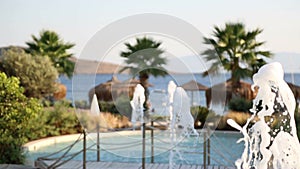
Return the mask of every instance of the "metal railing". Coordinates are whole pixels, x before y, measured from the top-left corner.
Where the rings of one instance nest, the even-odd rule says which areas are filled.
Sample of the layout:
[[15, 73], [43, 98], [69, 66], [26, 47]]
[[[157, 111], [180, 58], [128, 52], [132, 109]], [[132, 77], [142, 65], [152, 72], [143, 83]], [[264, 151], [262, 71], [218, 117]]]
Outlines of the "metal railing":
[[[228, 155], [232, 156], [233, 155], [230, 151], [226, 150], [226, 146], [224, 144], [222, 152], [213, 144], [211, 144], [211, 138], [214, 137], [214, 141], [216, 141], [216, 144], [222, 145], [223, 144], [213, 132], [211, 132], [209, 128], [201, 130], [202, 137], [197, 137], [199, 143], [202, 138], [202, 144], [194, 145], [186, 146], [188, 145], [182, 145], [178, 143], [172, 148], [160, 147], [159, 145], [155, 145], [154, 136], [155, 138], [155, 130], [162, 130], [154, 126], [154, 122], [160, 124], [160, 121], [150, 121], [150, 126], [149, 123], [145, 124], [144, 130], [150, 130], [150, 151], [151, 156], [150, 163], [155, 163], [155, 150], [176, 151], [181, 148], [180, 153], [185, 154], [199, 154], [199, 160], [202, 155], [202, 164], [205, 169], [210, 165], [212, 160], [219, 165], [227, 166], [223, 162], [214, 157], [211, 153], [212, 151], [220, 156], [229, 164], [234, 165], [234, 164], [229, 158], [228, 160]], [[110, 150], [120, 150], [132, 147], [143, 144], [146, 148], [146, 142], [142, 140], [142, 143], [138, 140], [129, 144], [119, 143], [109, 143], [101, 142], [100, 140], [96, 143], [91, 145], [87, 148], [86, 136], [87, 134], [85, 130], [83, 132], [74, 143], [56, 152], [46, 156], [37, 158], [37, 161], [41, 161], [50, 160], [55, 161], [50, 165], [44, 168], [50, 169], [56, 168], [64, 164], [73, 159], [73, 158], [81, 153], [83, 153], [82, 159], [83, 163], [82, 165], [84, 169], [86, 168], [87, 157], [86, 154], [87, 151], [97, 151], [97, 155], [99, 152], [99, 159], [96, 160], [102, 161], [100, 159], [100, 150], [93, 148], [94, 146], [107, 145], [117, 145]], [[73, 146], [83, 140], [83, 148], [75, 153], [69, 153]], [[161, 142], [166, 144], [170, 143], [160, 138], [156, 138], [156, 142]], [[59, 152], [63, 154], [59, 157], [53, 157], [59, 154]], [[141, 165], [145, 167], [146, 160], [141, 161], [145, 164]], [[110, 128], [110, 131], [114, 130], [115, 131], [120, 131], [120, 129], [116, 130]], [[133, 128], [126, 128], [127, 131]], [[145, 155], [143, 152], [143, 156], [145, 159]], [[224, 156], [224, 153], [229, 154]], [[142, 138], [143, 140], [146, 138]]]

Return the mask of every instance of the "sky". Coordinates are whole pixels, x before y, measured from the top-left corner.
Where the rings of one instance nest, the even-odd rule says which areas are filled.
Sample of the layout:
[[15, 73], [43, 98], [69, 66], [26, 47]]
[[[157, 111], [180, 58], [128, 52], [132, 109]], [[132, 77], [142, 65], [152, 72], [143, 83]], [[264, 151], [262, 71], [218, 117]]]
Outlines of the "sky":
[[[94, 35], [110, 24], [129, 16], [146, 13], [153, 13], [170, 15], [180, 19], [192, 25], [205, 36], [211, 36], [214, 25], [223, 27], [226, 22], [243, 22], [250, 31], [256, 28], [262, 28], [263, 32], [259, 35], [258, 39], [267, 43], [261, 48], [283, 55], [290, 52], [294, 56], [300, 53], [300, 24], [299, 20], [300, 12], [300, 1], [296, 0], [263, 0], [242, 1], [238, 0], [193, 0], [189, 1], [163, 0], [165, 1], [157, 0], [146, 1], [134, 0], [111, 0], [107, 1], [95, 0], [84, 1], [78, 0], [54, 0], [50, 1], [38, 0], [0, 0], [0, 47], [12, 45], [26, 46], [25, 42], [31, 40], [31, 35], [37, 35], [42, 30], [48, 29], [56, 31], [65, 41], [77, 44], [71, 51], [76, 57], [80, 57], [81, 53]], [[300, 66], [293, 60], [298, 58], [284, 59], [279, 59], [285, 67], [294, 68], [290, 71], [300, 71]], [[109, 57], [112, 62], [119, 62], [116, 56], [122, 48], [121, 42], [116, 42], [115, 48], [111, 50], [114, 57]], [[165, 48], [170, 49], [178, 49], [171, 39]], [[173, 51], [179, 55], [189, 55], [185, 48], [180, 51]]]

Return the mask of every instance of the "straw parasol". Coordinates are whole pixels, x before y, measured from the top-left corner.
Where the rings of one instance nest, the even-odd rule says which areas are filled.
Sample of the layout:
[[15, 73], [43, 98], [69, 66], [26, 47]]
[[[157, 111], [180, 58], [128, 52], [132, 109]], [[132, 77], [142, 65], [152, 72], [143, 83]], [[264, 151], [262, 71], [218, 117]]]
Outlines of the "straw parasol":
[[[231, 99], [232, 98], [236, 96], [244, 98], [247, 100], [252, 100], [256, 97], [257, 91], [252, 91], [251, 88], [251, 84], [243, 81], [240, 81], [240, 87], [233, 89], [232, 85], [232, 81], [230, 79], [225, 82], [227, 83], [220, 83], [211, 87], [207, 89], [205, 95], [206, 95], [206, 99], [207, 107], [209, 107], [211, 103], [212, 95], [213, 94], [214, 94], [214, 101], [219, 103], [223, 101], [222, 98], [226, 97], [225, 102], [226, 105]], [[300, 86], [290, 83], [287, 83], [291, 89], [294, 95], [296, 101], [297, 103], [300, 99]], [[222, 94], [226, 94], [226, 96], [222, 96]], [[214, 93], [212, 93], [212, 88], [214, 92]], [[235, 90], [233, 93], [232, 90]]]
[[207, 89], [205, 94], [206, 96], [206, 101], [207, 107], [209, 107], [211, 103], [212, 99], [213, 96], [216, 103], [221, 103], [224, 99], [225, 98], [225, 104], [226, 104], [234, 97], [239, 97], [243, 98], [247, 100], [251, 100], [255, 98], [257, 93], [257, 91], [254, 91], [254, 93], [251, 89], [251, 84], [243, 81], [240, 81], [240, 83], [239, 87], [235, 88], [233, 88], [231, 79], [230, 79], [226, 81], [227, 82], [217, 84]]
[[[140, 81], [136, 79], [130, 79], [126, 81], [122, 82], [117, 79], [117, 77], [113, 76], [112, 79], [104, 83], [102, 83], [89, 90], [89, 98], [91, 103], [94, 94], [96, 94], [98, 100], [101, 101], [112, 101], [122, 95], [128, 96], [130, 99], [133, 95], [134, 89], [138, 83], [139, 85], [140, 83]], [[152, 84], [149, 84], [149, 86], [152, 86]]]
[[298, 104], [298, 102], [300, 99], [300, 86], [298, 86], [292, 83], [287, 83], [292, 91], [294, 95], [296, 101]]
[[194, 80], [192, 80], [180, 86], [185, 90], [188, 91], [192, 92], [191, 93], [191, 102], [193, 105], [193, 97], [194, 99], [193, 93], [196, 91], [206, 91], [208, 88], [205, 86], [201, 84]]
[[107, 81], [108, 82], [102, 83], [100, 84], [91, 89], [90, 88], [89, 95], [89, 99], [91, 103], [94, 94], [96, 94], [98, 100], [101, 101], [112, 101], [112, 86], [115, 84], [122, 83], [116, 78], [118, 77], [113, 76], [112, 79]]

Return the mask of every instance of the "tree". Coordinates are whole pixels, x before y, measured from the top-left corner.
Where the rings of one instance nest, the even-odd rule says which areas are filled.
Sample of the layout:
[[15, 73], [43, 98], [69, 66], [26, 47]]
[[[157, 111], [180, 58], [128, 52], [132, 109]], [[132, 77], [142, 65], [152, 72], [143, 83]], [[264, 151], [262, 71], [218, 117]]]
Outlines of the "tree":
[[64, 74], [68, 76], [69, 78], [72, 77], [73, 72], [74, 68], [74, 62], [70, 60], [72, 54], [66, 51], [70, 49], [75, 45], [71, 43], [65, 43], [59, 36], [56, 32], [47, 30], [45, 30], [40, 32], [40, 37], [37, 37], [33, 35], [32, 36], [33, 41], [27, 42], [28, 48], [25, 49], [27, 53], [29, 53], [33, 55], [44, 56], [48, 56], [51, 60], [55, 68], [58, 70], [59, 74]]
[[213, 33], [213, 38], [204, 37], [204, 43], [208, 45], [212, 45], [213, 49], [207, 49], [202, 53], [207, 61], [212, 61], [212, 65], [207, 71], [202, 74], [206, 76], [210, 73], [214, 73], [218, 71], [222, 67], [231, 73], [231, 77], [232, 83], [234, 88], [238, 88], [240, 83], [240, 79], [250, 77], [255, 73], [256, 73], [259, 68], [266, 63], [265, 58], [268, 58], [272, 56], [271, 52], [267, 51], [262, 51], [258, 49], [266, 42], [260, 42], [256, 40], [257, 35], [259, 35], [263, 30], [258, 28], [251, 31], [246, 31], [244, 23], [226, 23], [223, 29], [219, 27], [215, 26]]
[[0, 75], [0, 164], [6, 163], [17, 164], [23, 163], [25, 159], [21, 146], [27, 141], [26, 136], [31, 132], [30, 129], [33, 124], [30, 124], [30, 119], [34, 119], [42, 107], [39, 103], [37, 99], [32, 98], [28, 98], [23, 94], [24, 90], [23, 88], [19, 86], [19, 79], [15, 77], [8, 78], [5, 73], [1, 72]]
[[23, 49], [19, 48], [12, 48], [3, 52], [2, 51], [2, 56], [1, 63], [2, 61], [1, 69], [9, 76], [14, 76], [19, 78], [21, 83], [25, 90], [24, 93], [27, 97], [43, 98], [44, 97], [51, 96], [57, 90], [55, 82], [58, 76], [57, 70], [53, 67], [52, 63], [48, 57], [31, 56], [30, 54], [25, 53]]
[[163, 50], [159, 48], [161, 46], [161, 42], [157, 42], [150, 38], [145, 37], [141, 38], [136, 38], [136, 44], [132, 45], [129, 43], [125, 43], [126, 48], [127, 46], [127, 51], [122, 51], [120, 55], [127, 60], [125, 60], [125, 61], [128, 66], [125, 66], [121, 71], [121, 72], [127, 69], [129, 69], [131, 73], [134, 77], [138, 75], [140, 80], [141, 85], [145, 88], [146, 101], [147, 101], [149, 93], [148, 88], [149, 82], [148, 84], [149, 75], [152, 75], [156, 77], [159, 76], [164, 76], [168, 73], [167, 72], [163, 67], [166, 63], [167, 62], [166, 58], [165, 58], [161, 56], [164, 52]]

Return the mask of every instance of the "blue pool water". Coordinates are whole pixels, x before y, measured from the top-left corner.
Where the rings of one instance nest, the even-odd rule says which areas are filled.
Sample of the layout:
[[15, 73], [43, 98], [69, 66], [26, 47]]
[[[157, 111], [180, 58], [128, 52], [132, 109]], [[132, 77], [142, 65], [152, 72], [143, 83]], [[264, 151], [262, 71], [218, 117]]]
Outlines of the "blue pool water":
[[[177, 146], [172, 146], [169, 133], [165, 132], [160, 132], [154, 134], [154, 162], [159, 163], [169, 163], [169, 157], [170, 151], [173, 151], [174, 155], [173, 161], [178, 164], [203, 164], [203, 133], [198, 137], [195, 136], [191, 137], [180, 137]], [[104, 136], [100, 133], [101, 161], [124, 162], [141, 162], [142, 150], [142, 143], [140, 131], [136, 131], [135, 134], [126, 135], [120, 134], [112, 134], [109, 136]], [[214, 132], [210, 138], [210, 150], [211, 158], [210, 163], [215, 165], [234, 166], [234, 162], [241, 156], [244, 147], [242, 143], [237, 145], [236, 141], [243, 136], [239, 133], [227, 132]], [[66, 142], [64, 143], [60, 143], [41, 148], [36, 151], [27, 152], [27, 157], [28, 161], [33, 161], [39, 157], [44, 157], [48, 155], [72, 144], [74, 142]], [[87, 147], [90, 147], [87, 153], [87, 161], [96, 161], [97, 157], [96, 146], [94, 145], [96, 141], [95, 135], [91, 134], [89, 135], [87, 143]], [[151, 156], [151, 138], [148, 132], [146, 138], [146, 162], [150, 162]], [[78, 152], [83, 146], [82, 141], [76, 144], [70, 153]], [[75, 157], [74, 160], [82, 160], [82, 153], [81, 153]], [[58, 157], [64, 152], [62, 152], [52, 157]]]

